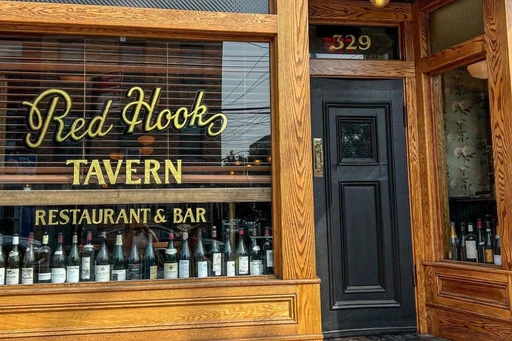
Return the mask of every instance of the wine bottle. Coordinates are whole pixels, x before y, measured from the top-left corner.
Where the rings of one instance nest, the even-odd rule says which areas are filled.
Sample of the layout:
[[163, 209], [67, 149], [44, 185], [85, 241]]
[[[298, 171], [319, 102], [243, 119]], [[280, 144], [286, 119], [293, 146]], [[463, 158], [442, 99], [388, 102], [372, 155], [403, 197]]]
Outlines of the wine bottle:
[[263, 261], [261, 251], [261, 249], [257, 242], [257, 241], [254, 235], [251, 238], [250, 262], [250, 274], [253, 275], [262, 275], [263, 273]]
[[30, 231], [28, 239], [28, 247], [26, 251], [22, 260], [21, 281], [22, 284], [34, 284], [35, 264], [34, 239], [34, 233]]
[[465, 261], [467, 261], [466, 241], [466, 230], [465, 223], [461, 223], [460, 230], [461, 235], [459, 241], [459, 250], [460, 260]]
[[16, 285], [20, 283], [20, 262], [21, 258], [19, 252], [19, 234], [15, 233], [12, 238], [12, 244], [11, 251], [9, 252], [6, 269], [5, 282], [8, 285]]
[[249, 255], [246, 248], [244, 240], [244, 232], [243, 228], [239, 228], [239, 239], [236, 252], [236, 275], [249, 275]]
[[211, 249], [209, 253], [209, 258], [211, 262], [211, 269], [210, 276], [222, 276], [222, 267], [224, 262], [223, 259], [223, 255], [218, 244], [216, 226], [212, 226], [211, 236], [212, 240], [212, 245]]
[[135, 242], [135, 238], [133, 238], [132, 243], [131, 251], [127, 261], [127, 279], [130, 280], [138, 280], [142, 279], [142, 265], [140, 257], [138, 252], [138, 248]]
[[78, 283], [80, 278], [80, 270], [81, 258], [79, 252], [78, 245], [78, 240], [77, 233], [74, 231], [72, 239], [72, 245], [67, 261], [66, 273], [67, 279], [66, 277], [66, 282], [71, 283]]
[[93, 264], [95, 257], [95, 249], [93, 244], [92, 246], [92, 232], [88, 230], [87, 235], [87, 240], [86, 244], [83, 248], [81, 263], [81, 281], [85, 282], [94, 280]]
[[263, 244], [264, 266], [264, 274], [274, 274], [274, 259], [272, 239], [270, 237], [268, 228], [264, 228], [264, 235], [265, 239]]
[[194, 257], [195, 267], [194, 265], [195, 271], [195, 276], [199, 278], [203, 278], [208, 277], [209, 270], [208, 267], [208, 260], [205, 254], [204, 248], [202, 240], [202, 229], [197, 229], [197, 243], [195, 252]]
[[3, 236], [4, 235], [0, 234], [0, 285], [4, 285], [5, 283], [5, 256], [3, 250]]
[[116, 238], [116, 243], [112, 259], [112, 281], [125, 281], [127, 276], [126, 264], [124, 255], [123, 251], [123, 247], [122, 232], [118, 231]]
[[229, 234], [228, 233], [224, 250], [225, 268], [224, 272], [223, 274], [227, 276], [236, 276], [236, 256], [234, 252], [232, 250], [231, 243], [229, 238]]
[[94, 266], [95, 272], [95, 282], [105, 282], [110, 281], [110, 261], [108, 248], [106, 244], [106, 232], [102, 232], [100, 236], [101, 242], [101, 246], [95, 260]]
[[501, 256], [501, 245], [500, 238], [498, 232], [498, 226], [496, 223], [496, 232], [494, 244], [494, 264], [497, 265], [502, 265]]
[[480, 218], [478, 219], [477, 220], [477, 253], [478, 255], [477, 260], [480, 264], [485, 262], [485, 236], [483, 228], [482, 220]]
[[178, 278], [178, 267], [177, 250], [174, 244], [174, 233], [169, 233], [169, 240], [167, 248], [165, 252], [164, 261], [164, 279], [173, 279]]
[[190, 276], [190, 257], [191, 259], [190, 250], [188, 244], [188, 234], [187, 232], [183, 232], [182, 240], [182, 246], [179, 258], [179, 278], [189, 278]]
[[51, 261], [51, 283], [64, 283], [66, 279], [66, 255], [64, 251], [63, 244], [63, 236], [62, 232], [58, 232], [58, 243], [57, 247], [52, 256]]
[[153, 242], [153, 237], [152, 233], [149, 233], [149, 242], [145, 249], [144, 262], [144, 278], [147, 279], [157, 279], [158, 275], [158, 268], [155, 256]]
[[48, 231], [44, 231], [42, 239], [42, 246], [38, 249], [36, 254], [37, 264], [37, 283], [51, 283], [51, 253], [52, 255], [51, 249], [48, 245], [49, 239]]
[[466, 243], [465, 241], [466, 249], [467, 261], [473, 262], [477, 262], [478, 257], [477, 250], [477, 238], [473, 231], [473, 225], [472, 223], [468, 223], [468, 233], [466, 236]]
[[455, 222], [451, 222], [450, 225], [450, 250], [449, 255], [450, 255], [449, 259], [456, 260], [460, 259], [459, 258], [459, 241], [456, 232], [455, 226]]
[[492, 231], [491, 226], [489, 223], [486, 227], [485, 244], [484, 243], [485, 253], [485, 263], [493, 264], [494, 262], [494, 252], [492, 238]]

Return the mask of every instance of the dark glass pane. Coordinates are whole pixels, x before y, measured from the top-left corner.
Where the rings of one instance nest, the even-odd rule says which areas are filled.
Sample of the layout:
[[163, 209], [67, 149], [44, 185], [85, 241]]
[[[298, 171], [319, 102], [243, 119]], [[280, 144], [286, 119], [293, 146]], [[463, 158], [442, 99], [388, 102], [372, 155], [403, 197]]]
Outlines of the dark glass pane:
[[371, 123], [357, 123], [343, 122], [341, 125], [341, 153], [342, 159], [350, 158], [351, 159], [368, 159], [373, 158], [372, 147], [372, 131]]
[[374, 59], [387, 60], [400, 59], [399, 50], [399, 36], [397, 27], [378, 27], [334, 26], [314, 25], [310, 27], [310, 58], [358, 59]]
[[228, 12], [253, 13], [269, 13], [269, 9], [268, 0], [179, 0], [11, 0], [9, 1], [28, 2], [59, 3], [66, 4], [95, 5], [105, 6], [124, 7], [154, 8], [163, 9], [194, 10], [201, 11]]

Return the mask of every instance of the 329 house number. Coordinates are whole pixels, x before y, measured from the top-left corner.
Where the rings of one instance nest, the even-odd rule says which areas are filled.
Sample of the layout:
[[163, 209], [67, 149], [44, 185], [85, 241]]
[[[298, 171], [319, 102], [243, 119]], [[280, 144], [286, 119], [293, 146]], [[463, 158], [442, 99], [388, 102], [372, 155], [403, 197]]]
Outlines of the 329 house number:
[[367, 35], [362, 35], [358, 37], [351, 35], [333, 35], [333, 45], [330, 47], [334, 50], [360, 50], [364, 51], [369, 49], [372, 43], [371, 38]]

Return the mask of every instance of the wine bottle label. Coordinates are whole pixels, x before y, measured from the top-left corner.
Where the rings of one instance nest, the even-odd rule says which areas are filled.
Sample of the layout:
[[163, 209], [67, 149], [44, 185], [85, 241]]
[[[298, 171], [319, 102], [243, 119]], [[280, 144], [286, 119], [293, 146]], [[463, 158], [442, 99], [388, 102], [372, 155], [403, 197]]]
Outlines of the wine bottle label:
[[34, 268], [30, 267], [32, 268], [22, 268], [21, 281], [22, 284], [33, 284], [34, 282]]
[[8, 285], [14, 285], [19, 284], [19, 269], [6, 269], [5, 282]]
[[262, 260], [252, 260], [250, 264], [250, 274], [253, 275], [262, 275], [263, 273], [263, 264]]
[[179, 278], [186, 278], [190, 277], [189, 268], [189, 260], [180, 260], [179, 263]]
[[13, 257], [18, 256], [19, 253], [16, 251], [10, 251], [9, 256], [9, 258]]
[[492, 263], [494, 262], [493, 255], [493, 250], [491, 249], [485, 249], [485, 263]]
[[497, 265], [502, 265], [501, 256], [502, 255], [494, 255], [494, 264]]
[[245, 275], [249, 274], [249, 257], [247, 256], [240, 256], [239, 259], [239, 274], [241, 275]]
[[164, 278], [167, 279], [174, 279], [178, 278], [178, 263], [165, 263], [164, 266]]
[[38, 281], [41, 282], [46, 281], [50, 281], [52, 276], [51, 272], [46, 272], [48, 273], [39, 273], [38, 276]]
[[266, 253], [266, 266], [269, 267], [273, 267], [274, 265], [274, 261], [273, 256], [274, 258], [273, 250], [267, 250]]
[[5, 268], [0, 268], [0, 285], [4, 285], [5, 283]]
[[53, 268], [51, 271], [51, 283], [64, 283], [66, 279], [66, 269], [64, 268]]
[[177, 249], [166, 249], [166, 252], [164, 253], [172, 255], [177, 254]]
[[158, 275], [158, 269], [157, 265], [152, 265], [154, 266], [150, 266], [150, 279], [157, 279]]
[[128, 264], [127, 273], [127, 279], [130, 280], [140, 280], [142, 277], [142, 268], [140, 263], [135, 263], [137, 264]]
[[82, 265], [81, 276], [83, 280], [87, 280], [91, 279], [91, 258], [89, 257], [83, 257], [82, 260]]
[[220, 253], [213, 253], [212, 258], [212, 269], [213, 273], [217, 276], [221, 274], [220, 273], [222, 269], [222, 254]]
[[54, 255], [62, 255], [63, 253], [63, 251], [55, 251]]
[[466, 248], [467, 258], [470, 259], [477, 259], [477, 252], [476, 241], [466, 241]]
[[259, 251], [262, 249], [257, 245], [253, 247], [253, 250], [255, 251]]
[[236, 275], [235, 268], [236, 270], [235, 261], [227, 261], [226, 264], [226, 272], [227, 276], [234, 276]]
[[122, 269], [120, 270], [112, 270], [112, 280], [115, 281], [125, 281], [126, 279], [126, 269]]
[[105, 282], [110, 281], [110, 265], [96, 265], [95, 268], [95, 281], [98, 282]]
[[197, 273], [199, 278], [203, 278], [208, 277], [208, 265], [207, 261], [201, 261], [197, 262]]
[[66, 281], [70, 283], [78, 283], [79, 281], [80, 270], [80, 266], [67, 266], [67, 276]]

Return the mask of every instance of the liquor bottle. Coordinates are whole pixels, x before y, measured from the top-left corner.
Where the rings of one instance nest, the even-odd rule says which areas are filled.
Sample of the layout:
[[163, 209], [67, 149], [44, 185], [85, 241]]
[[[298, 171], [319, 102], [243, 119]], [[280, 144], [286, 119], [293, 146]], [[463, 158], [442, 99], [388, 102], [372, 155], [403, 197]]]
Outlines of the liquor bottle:
[[63, 244], [63, 236], [62, 232], [58, 232], [58, 243], [57, 247], [52, 256], [51, 261], [51, 283], [64, 283], [66, 279], [66, 255], [64, 251]]
[[33, 284], [34, 282], [35, 267], [36, 261], [35, 263], [34, 240], [34, 235], [31, 231], [29, 234], [28, 243], [29, 245], [25, 253], [22, 261], [21, 280], [21, 284]]
[[93, 263], [95, 259], [95, 249], [93, 244], [92, 246], [92, 232], [88, 230], [87, 235], [87, 240], [86, 244], [83, 248], [81, 263], [81, 281], [85, 282], [94, 280]]
[[257, 242], [256, 237], [255, 239], [254, 234], [251, 238], [250, 262], [250, 275], [262, 275], [263, 273], [263, 258], [261, 253], [261, 249]]
[[51, 283], [51, 248], [48, 246], [49, 236], [47, 231], [44, 231], [42, 239], [42, 246], [38, 249], [36, 254], [37, 264], [36, 268], [37, 276], [37, 283]]
[[147, 279], [157, 279], [158, 275], [158, 268], [154, 252], [153, 240], [153, 236], [150, 232], [149, 235], [149, 242], [145, 249], [144, 262], [144, 278]]
[[491, 226], [490, 224], [486, 226], [486, 231], [484, 249], [485, 247], [485, 263], [488, 263], [493, 264], [494, 262], [494, 254], [492, 238], [492, 231]]
[[138, 248], [135, 242], [135, 238], [133, 238], [132, 243], [131, 251], [127, 261], [127, 279], [130, 280], [138, 280], [142, 279], [142, 265], [140, 257], [138, 252]]
[[473, 231], [473, 225], [472, 223], [468, 223], [468, 233], [466, 236], [466, 242], [465, 240], [466, 249], [467, 261], [473, 262], [477, 262], [478, 257], [477, 252], [477, 238]]
[[466, 230], [465, 223], [461, 223], [460, 230], [461, 235], [459, 241], [459, 255], [460, 255], [459, 259], [463, 261], [467, 261], [466, 241]]
[[229, 237], [229, 233], [226, 239], [226, 242], [224, 252], [225, 266], [225, 270], [223, 270], [223, 274], [227, 276], [236, 276], [236, 256], [234, 252], [232, 250], [231, 243]]
[[273, 245], [272, 240], [269, 235], [269, 230], [270, 229], [266, 228], [264, 230], [264, 234], [265, 240], [263, 244], [264, 267], [264, 274], [274, 274], [274, 256]]
[[67, 261], [66, 273], [67, 279], [66, 277], [66, 282], [71, 283], [78, 283], [80, 279], [80, 270], [81, 258], [79, 252], [78, 245], [78, 240], [77, 233], [74, 231], [72, 239], [72, 245]]
[[497, 265], [502, 265], [501, 256], [501, 245], [500, 238], [498, 234], [498, 225], [496, 225], [496, 232], [494, 244], [494, 264]]
[[102, 232], [100, 236], [101, 242], [101, 246], [95, 260], [94, 267], [95, 279], [96, 282], [106, 282], [110, 281], [110, 261], [108, 248], [106, 244], [106, 232]]
[[112, 261], [112, 281], [125, 281], [127, 275], [126, 264], [124, 255], [123, 251], [123, 247], [122, 232], [118, 231], [116, 238], [116, 243], [113, 254]]
[[209, 254], [209, 258], [211, 261], [211, 271], [210, 276], [221, 276], [222, 274], [223, 261], [223, 257], [222, 253], [218, 244], [216, 226], [212, 226], [212, 230], [211, 234], [212, 240], [212, 246]]
[[479, 218], [477, 221], [477, 253], [478, 255], [477, 260], [480, 264], [485, 262], [485, 236], [483, 228], [482, 220]]
[[179, 258], [179, 278], [189, 278], [190, 276], [190, 257], [191, 259], [190, 250], [188, 244], [188, 234], [187, 232], [183, 232], [182, 240], [182, 246]]
[[3, 236], [4, 235], [0, 234], [0, 285], [4, 285], [5, 283], [5, 256], [3, 252]]
[[164, 279], [173, 279], [178, 278], [178, 263], [177, 250], [174, 244], [174, 233], [169, 233], [169, 240], [167, 248], [165, 252], [164, 261]]
[[19, 252], [19, 235], [15, 233], [12, 238], [12, 246], [8, 256], [6, 268], [5, 281], [6, 285], [16, 285], [20, 283], [20, 262], [21, 258]]
[[202, 229], [197, 229], [197, 243], [194, 258], [195, 266], [194, 264], [195, 272], [195, 276], [199, 278], [203, 278], [208, 277], [209, 270], [208, 267], [208, 260], [205, 254], [204, 248], [202, 240]]
[[450, 259], [454, 260], [458, 260], [459, 258], [459, 241], [456, 232], [455, 226], [455, 222], [451, 222], [450, 225]]
[[236, 275], [249, 275], [249, 254], [246, 248], [244, 240], [244, 232], [243, 228], [240, 228], [239, 233], [239, 239], [236, 252]]

